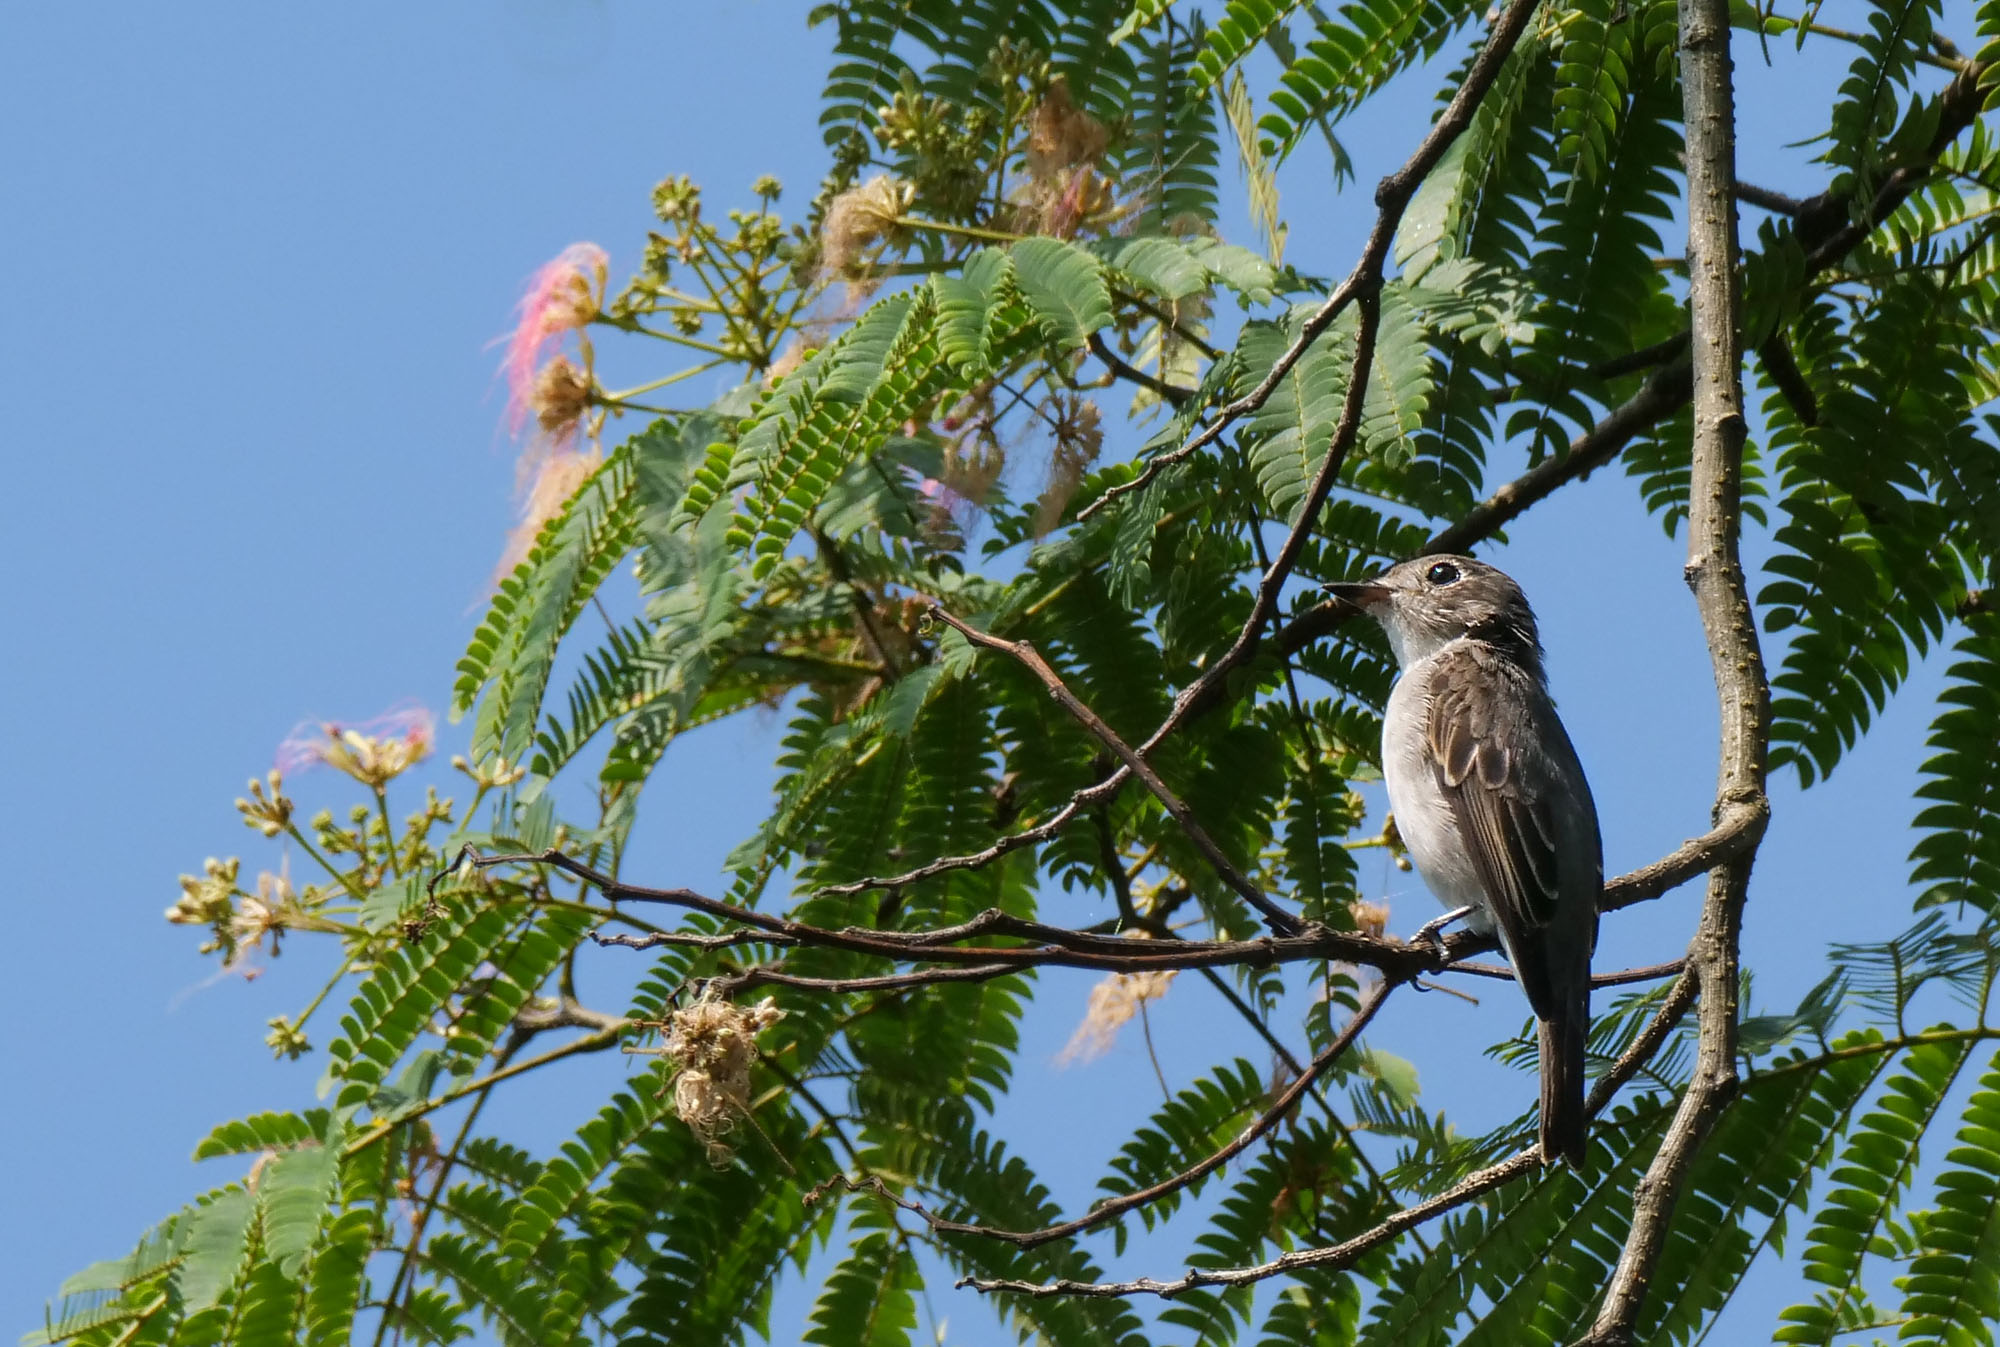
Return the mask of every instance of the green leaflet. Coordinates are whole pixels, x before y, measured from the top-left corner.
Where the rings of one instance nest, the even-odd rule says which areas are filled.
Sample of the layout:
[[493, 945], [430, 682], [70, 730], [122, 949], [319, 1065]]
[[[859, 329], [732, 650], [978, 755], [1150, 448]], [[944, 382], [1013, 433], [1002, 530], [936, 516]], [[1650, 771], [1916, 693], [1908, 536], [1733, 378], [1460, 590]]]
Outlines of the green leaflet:
[[1594, 180], [1609, 158], [1609, 145], [1624, 111], [1631, 82], [1630, 70], [1639, 54], [1634, 50], [1632, 27], [1621, 6], [1615, 13], [1612, 0], [1578, 0], [1561, 18], [1555, 98], [1558, 168], [1573, 173], [1573, 184]]
[[340, 1173], [340, 1151], [337, 1144], [316, 1144], [282, 1152], [260, 1171], [256, 1196], [262, 1223], [263, 1254], [275, 1264], [286, 1284], [296, 1280], [317, 1244]]
[[363, 1209], [348, 1211], [332, 1222], [324, 1250], [313, 1261], [306, 1293], [307, 1347], [334, 1347], [348, 1342], [363, 1286], [363, 1276], [374, 1228], [374, 1212]]
[[751, 552], [753, 578], [769, 578], [790, 544], [857, 460], [877, 452], [919, 410], [978, 383], [988, 369], [1017, 358], [1034, 345], [1034, 326], [1059, 343], [1077, 343], [1109, 319], [1109, 299], [1100, 267], [1088, 254], [1054, 240], [1030, 239], [1016, 245], [1010, 258], [986, 252], [975, 258], [969, 277], [889, 297], [877, 303], [828, 348], [780, 383], [746, 424], [732, 452], [719, 443], [692, 477], [678, 517], [697, 520], [713, 506], [725, 489], [750, 488], [726, 535], [730, 546]]
[[[1186, 1170], [1234, 1138], [1269, 1101], [1261, 1071], [1242, 1058], [1194, 1081], [1156, 1111], [1111, 1160], [1109, 1171], [1097, 1186], [1107, 1196], [1118, 1197], [1147, 1188]], [[1137, 1211], [1147, 1230], [1172, 1217], [1186, 1199], [1195, 1198], [1217, 1176], [1212, 1174]], [[1123, 1220], [1113, 1227], [1116, 1251], [1124, 1252], [1130, 1230]]]
[[1965, 1043], [1920, 1044], [1904, 1056], [1872, 1110], [1856, 1122], [1831, 1173], [1832, 1189], [1822, 1198], [1804, 1250], [1804, 1276], [1829, 1288], [1811, 1301], [1784, 1310], [1777, 1339], [1791, 1343], [1829, 1343], [1838, 1331], [1850, 1306], [1866, 1295], [1862, 1285], [1863, 1265], [1881, 1226], [1893, 1215], [1905, 1189], [1914, 1177], [1919, 1142], [1971, 1052]]
[[1948, 671], [1953, 684], [1939, 697], [1945, 708], [1935, 721], [1927, 744], [1934, 752], [1922, 766], [1925, 779], [1916, 794], [1925, 803], [1914, 824], [1924, 834], [1911, 852], [1912, 881], [1925, 886], [1918, 905], [1931, 908], [1961, 903], [1991, 914], [2000, 904], [2000, 785], [1993, 770], [1993, 726], [2000, 721], [2000, 641], [1984, 622], [1955, 648], [1960, 660]]
[[[907, 1243], [877, 1229], [857, 1239], [844, 1259], [828, 1276], [812, 1310], [803, 1341], [831, 1347], [895, 1347], [910, 1341], [918, 1323], [915, 1293], [923, 1282]], [[866, 1221], [867, 1208], [856, 1210], [856, 1225], [884, 1223]]]
[[[1294, 1128], [1275, 1138], [1241, 1172], [1221, 1199], [1207, 1229], [1195, 1240], [1197, 1262], [1214, 1266], [1240, 1266], [1293, 1246], [1300, 1233], [1314, 1231], [1322, 1212], [1338, 1221], [1345, 1206], [1358, 1206], [1346, 1186], [1353, 1166], [1352, 1151], [1328, 1133], [1318, 1118], [1302, 1118]], [[1247, 1286], [1224, 1289], [1200, 1288], [1179, 1297], [1159, 1315], [1162, 1321], [1191, 1332], [1198, 1343], [1232, 1343], [1248, 1325], [1254, 1301]], [[1355, 1296], [1337, 1289], [1348, 1277], [1333, 1273], [1335, 1303]]]
[[562, 511], [544, 526], [533, 549], [501, 587], [459, 666], [453, 705], [455, 716], [479, 702], [471, 748], [475, 761], [496, 753], [510, 762], [520, 762], [530, 746], [560, 639], [631, 545], [635, 535], [634, 478], [628, 450], [620, 448], [579, 488]]
[[897, 40], [908, 32], [909, 5], [894, 4], [858, 4], [837, 9], [837, 32], [820, 121], [826, 146], [837, 149], [851, 142], [859, 143], [875, 121], [876, 111], [896, 94], [901, 77], [914, 73], [896, 51]]
[[1822, 302], [1803, 312], [1793, 331], [1793, 344], [1820, 410], [1815, 424], [1807, 425], [1791, 409], [1772, 407], [1784, 515], [1776, 532], [1782, 550], [1766, 564], [1773, 578], [1756, 596], [1774, 632], [1795, 627], [1772, 683], [1772, 765], [1794, 767], [1806, 784], [1830, 772], [1908, 674], [1911, 659], [1941, 637], [1955, 599], [1967, 583], [1957, 550], [1937, 545], [1957, 531], [1916, 463], [1872, 452], [1885, 436], [1901, 440], [1950, 436], [1968, 417], [1962, 359], [1947, 335], [1965, 320], [1939, 301], [1934, 284], [1922, 277], [1896, 278], [1880, 292], [1877, 320], [1850, 338], [1840, 330], [1837, 313]]
[[184, 1314], [194, 1315], [213, 1306], [234, 1285], [248, 1255], [257, 1202], [251, 1193], [241, 1187], [231, 1186], [195, 1207], [186, 1217], [180, 1259], [173, 1278]]
[[959, 274], [937, 273], [929, 279], [935, 298], [938, 343], [944, 356], [961, 377], [976, 377], [990, 368], [991, 326], [1013, 272], [1011, 257], [1001, 249], [986, 247], [969, 257]]
[[1106, 243], [1094, 249], [1111, 267], [1142, 289], [1171, 302], [1204, 292], [1216, 274], [1183, 240], [1153, 235]]
[[1190, 63], [1202, 44], [1200, 36], [1185, 25], [1177, 24], [1129, 43], [1135, 72], [1134, 83], [1118, 113], [1129, 117], [1129, 136], [1113, 167], [1146, 206], [1139, 217], [1143, 232], [1169, 235], [1189, 220], [1213, 222], [1217, 215], [1217, 171], [1219, 148], [1213, 101], [1198, 92]]
[[1540, 299], [1529, 312], [1534, 339], [1513, 362], [1535, 395], [1507, 420], [1505, 434], [1532, 434], [1531, 459], [1566, 453], [1573, 430], [1598, 419], [1587, 398], [1598, 396], [1589, 367], [1667, 339], [1683, 329], [1685, 319], [1654, 259], [1666, 251], [1662, 229], [1671, 221], [1678, 186], [1674, 178], [1683, 144], [1677, 123], [1681, 96], [1672, 82], [1643, 67], [1631, 72], [1630, 103], [1606, 141], [1604, 159], [1590, 190], [1570, 190], [1546, 205], [1534, 234], [1537, 249], [1522, 270]]
[[1123, 42], [1141, 29], [1151, 24], [1170, 8], [1175, 0], [1130, 0], [1128, 11], [1110, 38], [1114, 42]]
[[522, 1195], [505, 1232], [502, 1248], [508, 1257], [532, 1261], [541, 1251], [559, 1221], [575, 1212], [591, 1184], [615, 1163], [641, 1132], [658, 1122], [671, 1095], [657, 1073], [649, 1073], [635, 1090], [622, 1091], [544, 1166], [538, 1179]]
[[197, 1161], [224, 1155], [284, 1149], [319, 1141], [330, 1116], [327, 1111], [315, 1109], [302, 1114], [266, 1112], [220, 1124], [196, 1146], [192, 1158]]
[[1580, 1175], [1546, 1173], [1536, 1186], [1547, 1193], [1548, 1205], [1525, 1202], [1515, 1215], [1512, 1232], [1497, 1237], [1529, 1240], [1523, 1266], [1518, 1251], [1507, 1260], [1517, 1266], [1512, 1276], [1474, 1276], [1482, 1292], [1493, 1300], [1462, 1340], [1467, 1345], [1566, 1342], [1589, 1317], [1609, 1277], [1631, 1222], [1630, 1190], [1651, 1157], [1668, 1118], [1664, 1111], [1655, 1124], [1634, 1127], [1629, 1134], [1644, 1139], [1628, 1150], [1615, 1121], [1607, 1128], [1601, 1120], [1593, 1130], [1590, 1166]]
[[236, 1316], [232, 1341], [243, 1343], [291, 1343], [297, 1341], [305, 1308], [302, 1285], [276, 1262], [263, 1261], [254, 1267], [245, 1282]]
[[102, 1328], [126, 1323], [163, 1309], [168, 1299], [159, 1279], [181, 1259], [189, 1212], [183, 1209], [151, 1229], [127, 1257], [95, 1263], [66, 1279], [58, 1290], [59, 1304], [49, 1312], [46, 1330], [23, 1334], [18, 1347], [43, 1347]]
[[1062, 350], [1082, 346], [1089, 335], [1111, 320], [1111, 299], [1099, 264], [1085, 251], [1057, 238], [1027, 238], [1013, 246], [1014, 281], [1047, 336]]
[[494, 1328], [505, 1347], [558, 1347], [563, 1340], [543, 1337], [539, 1308], [541, 1300], [513, 1267], [490, 1257], [484, 1248], [459, 1233], [436, 1234], [427, 1244], [426, 1261], [439, 1273], [451, 1279], [483, 1322]]
[[[1677, 1207], [1637, 1329], [1646, 1341], [1688, 1343], [1722, 1310], [1763, 1245], [1777, 1241], [1792, 1210], [1805, 1208], [1808, 1195], [1869, 1089], [1890, 1063], [1887, 1053], [1837, 1059], [1813, 1070], [1791, 1068], [1805, 1053], [1775, 1062], [1734, 1101], [1702, 1148]], [[1842, 1040], [1849, 1045], [1868, 1040], [1855, 1035]]]
[[[1064, 1216], [1030, 1166], [977, 1126], [961, 1101], [933, 1096], [893, 1127], [870, 1131], [863, 1148], [862, 1163], [869, 1172], [907, 1175], [909, 1184], [949, 1218], [981, 1220], [1005, 1229], [1032, 1230], [1058, 1221]], [[1047, 1341], [1122, 1347], [1146, 1347], [1148, 1339], [1130, 1304], [1114, 1301], [1059, 1298], [1010, 1298], [1001, 1312], [1018, 1330], [1038, 1333]], [[988, 1240], [954, 1240], [939, 1251], [960, 1276], [1097, 1279], [1101, 1269], [1088, 1253], [1067, 1241], [1025, 1250]]]
[[1338, 844], [1360, 821], [1359, 797], [1346, 790], [1309, 744], [1309, 760], [1293, 764], [1283, 822], [1283, 838], [1287, 870], [1294, 893], [1304, 915], [1338, 929], [1352, 924], [1351, 904], [1358, 896], [1355, 885], [1357, 869], [1352, 853]]
[[[1265, 404], [1246, 418], [1241, 436], [1266, 506], [1275, 518], [1291, 524], [1331, 445], [1343, 408], [1353, 356], [1354, 314], [1350, 308], [1293, 365]], [[1413, 435], [1421, 426], [1433, 391], [1431, 351], [1421, 318], [1404, 287], [1392, 283], [1381, 292], [1381, 314], [1356, 444], [1356, 453], [1393, 467], [1405, 463], [1414, 451]], [[1238, 349], [1241, 366], [1238, 394], [1257, 384], [1294, 340], [1311, 308], [1299, 306], [1285, 324], [1248, 324]]]
[[671, 1200], [654, 1213], [650, 1227], [658, 1246], [634, 1250], [640, 1280], [612, 1326], [616, 1341], [623, 1343], [709, 1344], [740, 1341], [752, 1331], [767, 1335], [770, 1298], [779, 1271], [823, 1244], [839, 1211], [835, 1202], [807, 1207], [783, 1177], [786, 1163], [808, 1172], [829, 1173], [837, 1167], [823, 1138], [809, 1136], [807, 1123], [787, 1099], [758, 1112], [759, 1135], [745, 1131], [734, 1161], [719, 1170], [705, 1165], [683, 1131], [667, 1136], [660, 1158], [679, 1166]]
[[1364, 1327], [1361, 1344], [1439, 1341], [1454, 1330], [1477, 1294], [1493, 1298], [1493, 1313], [1481, 1315], [1473, 1331], [1482, 1341], [1547, 1340], [1548, 1328], [1537, 1322], [1544, 1294], [1556, 1296], [1567, 1311], [1583, 1279], [1598, 1272], [1591, 1249], [1603, 1247], [1595, 1235], [1571, 1249], [1564, 1241], [1593, 1231], [1596, 1224], [1629, 1219], [1629, 1200], [1619, 1201], [1626, 1185], [1644, 1167], [1671, 1114], [1670, 1102], [1657, 1097], [1619, 1106], [1592, 1126], [1590, 1163], [1581, 1179], [1565, 1170], [1548, 1171], [1531, 1181], [1514, 1184], [1445, 1223], [1431, 1253], [1397, 1276], [1401, 1294], [1377, 1305]]
[[[1245, 419], [1242, 436], [1265, 506], [1274, 517], [1290, 525], [1302, 505], [1308, 485], [1326, 451], [1341, 410], [1349, 360], [1342, 337], [1344, 324], [1337, 323], [1292, 366], [1267, 402]], [[1296, 320], [1287, 324], [1248, 324], [1237, 349], [1242, 363], [1238, 393], [1259, 382], [1296, 337]]]
[[[870, 395], [889, 374], [892, 351], [900, 369], [930, 325], [932, 301], [921, 291], [917, 298], [893, 295], [874, 306], [830, 347], [808, 389], [789, 395], [782, 385], [773, 403], [783, 403], [780, 413], [757, 422], [739, 443], [731, 477], [748, 479], [753, 489], [730, 533], [730, 543], [755, 551], [754, 577], [766, 575], [852, 453], [872, 446], [870, 433], [856, 424], [869, 414]], [[876, 435], [888, 432], [884, 422]]]
[[1342, 1347], [1355, 1341], [1361, 1312], [1361, 1290], [1356, 1277], [1310, 1271], [1298, 1278], [1298, 1284], [1284, 1286], [1279, 1292], [1264, 1323], [1257, 1347], [1296, 1347], [1300, 1344], [1312, 1344], [1316, 1347]]
[[481, 962], [492, 956], [512, 927], [512, 920], [503, 910], [491, 907], [472, 912], [457, 912], [434, 926], [420, 942], [397, 950], [382, 961], [364, 983], [341, 1023], [342, 1035], [327, 1046], [329, 1064], [320, 1086], [322, 1096], [338, 1085], [335, 1109], [348, 1109], [365, 1102], [424, 1029], [429, 1020]]
[[1864, 32], [1860, 34], [1857, 53], [1833, 106], [1829, 142], [1824, 159], [1855, 174], [1872, 175], [1896, 129], [1899, 115], [1897, 96], [1913, 75], [1917, 56], [1928, 48], [1939, 7], [1934, 0], [1888, 0], [1872, 9]]
[[179, 1256], [185, 1233], [185, 1211], [174, 1215], [153, 1228], [127, 1257], [95, 1263], [66, 1279], [57, 1293], [64, 1298], [111, 1290], [123, 1290], [147, 1279], [170, 1266]]
[[1897, 1283], [1903, 1292], [1901, 1314], [1908, 1317], [1898, 1332], [1899, 1340], [1967, 1344], [1991, 1342], [1993, 1321], [2000, 1318], [2000, 1068], [1990, 1061], [1977, 1090], [1967, 1104], [1959, 1131], [1936, 1186], [1936, 1206], [1920, 1226], [1921, 1242], [1907, 1274]]
[[1219, 82], [1245, 58], [1274, 29], [1302, 7], [1302, 0], [1287, 0], [1281, 5], [1265, 0], [1230, 0], [1206, 36], [1206, 44], [1195, 63], [1197, 88], [1204, 93]]
[[1415, 451], [1413, 436], [1423, 425], [1432, 393], [1432, 361], [1427, 336], [1418, 313], [1403, 286], [1385, 286], [1380, 297], [1380, 317], [1368, 390], [1364, 400], [1359, 445], [1371, 458], [1396, 466], [1408, 461]]
[[419, 1287], [406, 1295], [397, 1308], [396, 1323], [405, 1334], [416, 1341], [444, 1347], [474, 1335], [474, 1328], [464, 1321], [468, 1312], [467, 1307], [445, 1292], [431, 1287]]
[[1394, 76], [1415, 62], [1429, 58], [1479, 11], [1462, 0], [1353, 0], [1317, 28], [1316, 35], [1286, 70], [1270, 95], [1272, 109], [1259, 123], [1270, 138], [1269, 152], [1282, 160], [1319, 117], [1337, 122]]

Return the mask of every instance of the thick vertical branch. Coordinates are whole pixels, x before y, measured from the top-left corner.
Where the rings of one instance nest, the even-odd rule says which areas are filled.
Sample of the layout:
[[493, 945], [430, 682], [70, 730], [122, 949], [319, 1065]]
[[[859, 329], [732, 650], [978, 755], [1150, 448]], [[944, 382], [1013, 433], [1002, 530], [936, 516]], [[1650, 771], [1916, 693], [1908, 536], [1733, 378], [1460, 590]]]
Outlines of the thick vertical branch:
[[1687, 580], [1696, 598], [1718, 690], [1721, 729], [1716, 817], [1747, 826], [1750, 844], [1713, 868], [1698, 929], [1688, 951], [1688, 970], [1700, 990], [1696, 1070], [1659, 1151], [1635, 1189], [1632, 1227], [1587, 1343], [1630, 1343], [1682, 1187], [1700, 1146], [1737, 1089], [1738, 994], [1741, 917], [1751, 867], [1769, 807], [1765, 791], [1768, 688], [1739, 550], [1742, 451], [1746, 432], [1741, 379], [1742, 345], [1728, 0], [1681, 0], [1680, 54], [1686, 133], [1694, 424]]

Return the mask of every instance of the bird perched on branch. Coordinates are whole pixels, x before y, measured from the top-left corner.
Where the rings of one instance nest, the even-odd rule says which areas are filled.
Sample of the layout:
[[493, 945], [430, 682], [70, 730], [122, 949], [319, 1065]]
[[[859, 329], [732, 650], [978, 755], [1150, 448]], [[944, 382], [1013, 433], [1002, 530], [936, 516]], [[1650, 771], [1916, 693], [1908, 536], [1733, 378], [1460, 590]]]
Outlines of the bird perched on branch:
[[1535, 618], [1519, 586], [1503, 572], [1468, 557], [1431, 555], [1400, 563], [1371, 582], [1329, 584], [1326, 589], [1379, 621], [1401, 667], [1384, 720], [1382, 763], [1391, 810], [1406, 847], [1426, 885], [1452, 910], [1423, 928], [1420, 939], [1462, 916], [1480, 933], [1497, 935], [1539, 1023], [1541, 1091], [1540, 1150], [1545, 1164], [1559, 1156], [1580, 1167], [1587, 1149], [1584, 1083], [1592, 957], [1603, 878], [1600, 835], [1594, 803], [1579, 760], [1548, 694]]

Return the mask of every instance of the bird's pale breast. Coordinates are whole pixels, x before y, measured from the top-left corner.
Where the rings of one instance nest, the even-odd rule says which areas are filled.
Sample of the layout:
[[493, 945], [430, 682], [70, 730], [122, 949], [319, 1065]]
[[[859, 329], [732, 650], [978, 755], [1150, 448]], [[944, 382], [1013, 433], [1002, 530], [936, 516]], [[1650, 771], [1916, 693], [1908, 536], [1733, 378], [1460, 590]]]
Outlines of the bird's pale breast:
[[1427, 740], [1431, 678], [1441, 651], [1414, 663], [1399, 677], [1391, 693], [1384, 721], [1383, 768], [1389, 803], [1400, 834], [1422, 880], [1447, 908], [1470, 906], [1476, 910], [1467, 925], [1485, 934], [1494, 928], [1475, 862], [1459, 836], [1449, 804], [1439, 786]]

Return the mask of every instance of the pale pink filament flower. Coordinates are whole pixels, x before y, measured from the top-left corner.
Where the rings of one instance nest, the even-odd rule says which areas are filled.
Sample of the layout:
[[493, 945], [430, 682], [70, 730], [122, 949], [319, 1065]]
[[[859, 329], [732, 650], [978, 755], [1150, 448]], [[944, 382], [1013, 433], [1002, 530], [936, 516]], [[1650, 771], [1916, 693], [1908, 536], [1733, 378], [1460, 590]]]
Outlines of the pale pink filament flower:
[[426, 707], [401, 707], [371, 720], [347, 726], [332, 722], [301, 722], [279, 746], [277, 764], [280, 771], [289, 774], [323, 763], [376, 790], [429, 754], [435, 742], [435, 717]]
[[518, 436], [534, 414], [532, 397], [544, 355], [567, 332], [579, 330], [601, 311], [608, 275], [608, 255], [593, 243], [576, 243], [535, 272], [518, 306], [518, 322], [508, 338], [502, 368], [509, 388], [508, 419], [511, 431]]
[[521, 519], [511, 532], [493, 579], [496, 584], [508, 575], [525, 559], [545, 524], [561, 512], [578, 489], [602, 463], [602, 456], [594, 446], [583, 448], [558, 444], [544, 452], [530, 456], [525, 464], [531, 476], [522, 497]]

